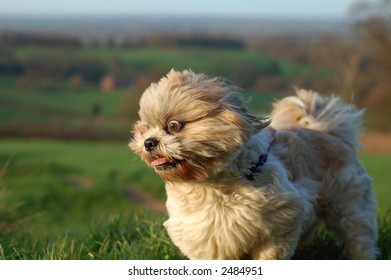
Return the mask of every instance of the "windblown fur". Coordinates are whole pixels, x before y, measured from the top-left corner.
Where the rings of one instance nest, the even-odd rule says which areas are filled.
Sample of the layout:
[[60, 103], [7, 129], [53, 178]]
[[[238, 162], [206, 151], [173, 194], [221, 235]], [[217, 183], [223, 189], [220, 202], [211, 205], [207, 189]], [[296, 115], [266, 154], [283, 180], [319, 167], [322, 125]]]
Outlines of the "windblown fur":
[[235, 86], [220, 78], [212, 78], [189, 71], [179, 72], [173, 70], [157, 83], [153, 83], [144, 93], [140, 101], [140, 120], [135, 124], [133, 137], [129, 146], [166, 182], [168, 219], [164, 224], [171, 238], [183, 253], [191, 259], [239, 259], [248, 255], [255, 259], [288, 259], [292, 257], [299, 243], [303, 245], [316, 225], [322, 220], [343, 244], [347, 259], [376, 259], [377, 226], [376, 207], [371, 180], [365, 171], [356, 154], [362, 112], [334, 97], [324, 97], [310, 91], [298, 90], [295, 96], [287, 97], [274, 104], [271, 125], [269, 118], [252, 116], [248, 112]]
[[324, 97], [314, 92], [302, 89], [296, 91], [296, 96], [287, 97], [280, 101], [274, 104], [274, 109], [272, 113], [272, 117], [273, 121], [272, 126], [277, 129], [289, 129], [297, 126], [324, 132], [334, 136], [340, 139], [353, 148], [356, 149], [361, 146], [357, 140], [361, 135], [361, 119], [363, 114], [363, 110], [357, 110], [353, 105], [343, 103], [339, 97]]

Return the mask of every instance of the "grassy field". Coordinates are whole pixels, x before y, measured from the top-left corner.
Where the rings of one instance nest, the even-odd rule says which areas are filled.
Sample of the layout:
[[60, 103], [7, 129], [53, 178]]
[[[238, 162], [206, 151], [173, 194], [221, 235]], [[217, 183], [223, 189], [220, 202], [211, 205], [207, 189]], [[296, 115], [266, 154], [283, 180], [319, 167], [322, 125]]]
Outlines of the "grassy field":
[[[139, 205], [125, 195], [126, 189], [132, 187], [143, 191], [160, 200], [165, 200], [163, 183], [153, 172], [133, 156], [126, 143], [75, 142], [31, 140], [0, 140], [0, 258], [9, 259], [167, 259], [179, 259], [184, 258], [171, 242], [162, 226], [167, 214], [140, 209]], [[391, 219], [387, 212], [391, 205], [391, 191], [388, 187], [389, 175], [386, 171], [391, 167], [391, 156], [369, 155], [361, 155], [364, 164], [373, 178], [379, 203], [379, 218], [389, 220], [383, 223], [382, 231], [389, 235], [391, 231]], [[340, 258], [341, 249], [332, 242], [330, 237], [321, 230], [317, 234], [318, 241], [313, 244], [310, 251], [297, 255], [296, 258]], [[382, 243], [391, 248], [390, 238], [384, 237]], [[388, 249], [380, 258], [391, 258], [391, 254]], [[328, 253], [322, 257], [326, 247]]]

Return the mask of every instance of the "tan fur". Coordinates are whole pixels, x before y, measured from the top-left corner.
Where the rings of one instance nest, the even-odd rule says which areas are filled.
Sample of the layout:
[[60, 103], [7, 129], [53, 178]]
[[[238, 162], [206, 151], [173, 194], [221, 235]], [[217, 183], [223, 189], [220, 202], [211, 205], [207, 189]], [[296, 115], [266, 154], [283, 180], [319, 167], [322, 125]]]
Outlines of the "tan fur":
[[[191, 259], [239, 259], [248, 255], [255, 259], [288, 259], [292, 257], [300, 240], [304, 241], [320, 220], [324, 220], [328, 228], [334, 232], [344, 244], [347, 258], [355, 259], [376, 259], [377, 224], [376, 219], [376, 206], [371, 181], [358, 159], [355, 151], [358, 146], [357, 137], [359, 133], [361, 112], [335, 98], [326, 98], [312, 92], [301, 90], [294, 96], [281, 100], [275, 104], [270, 128], [268, 118], [259, 118], [250, 115], [241, 99], [237, 88], [220, 78], [211, 78], [190, 71], [178, 72], [173, 70], [156, 84], [152, 84], [144, 93], [140, 101], [140, 119], [134, 127], [134, 135], [130, 145], [134, 152], [154, 168], [156, 172], [166, 182], [168, 219], [164, 224], [171, 238], [183, 253]], [[257, 172], [249, 170], [259, 159], [259, 155], [268, 154], [266, 163]], [[183, 125], [180, 130], [173, 132], [168, 130], [168, 123], [173, 120], [180, 121]], [[154, 139], [155, 143], [151, 149], [146, 143], [146, 139]], [[157, 161], [171, 164], [157, 166]]]

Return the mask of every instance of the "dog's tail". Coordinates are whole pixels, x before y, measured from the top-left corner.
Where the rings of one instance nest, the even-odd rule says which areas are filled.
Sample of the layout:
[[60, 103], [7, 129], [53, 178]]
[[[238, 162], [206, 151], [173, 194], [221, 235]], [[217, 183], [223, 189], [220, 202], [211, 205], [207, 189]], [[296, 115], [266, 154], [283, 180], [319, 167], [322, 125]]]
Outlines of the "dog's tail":
[[360, 137], [361, 133], [363, 110], [359, 110], [351, 104], [346, 104], [338, 97], [330, 97], [322, 96], [314, 92], [301, 89], [296, 91], [296, 96], [287, 97], [275, 103], [273, 111], [271, 115], [272, 119], [271, 126], [277, 129], [288, 129], [294, 127], [302, 127], [325, 132], [337, 137], [342, 140], [354, 149], [360, 148], [360, 144], [357, 139]]

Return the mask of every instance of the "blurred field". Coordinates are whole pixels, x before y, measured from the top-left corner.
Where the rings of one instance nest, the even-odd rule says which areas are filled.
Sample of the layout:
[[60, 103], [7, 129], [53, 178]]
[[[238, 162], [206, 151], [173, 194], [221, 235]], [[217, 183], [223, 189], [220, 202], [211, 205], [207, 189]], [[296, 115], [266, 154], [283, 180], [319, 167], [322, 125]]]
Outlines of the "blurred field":
[[41, 218], [31, 220], [34, 231], [48, 232], [68, 230], [82, 226], [94, 219], [113, 213], [130, 213], [135, 210], [124, 194], [124, 189], [130, 185], [135, 185], [161, 198], [164, 192], [161, 187], [162, 183], [133, 158], [125, 144], [61, 142], [23, 140], [2, 140], [0, 147], [1, 163], [3, 167], [2, 185], [8, 195], [1, 201], [9, 206], [21, 204], [17, 212], [21, 216], [37, 215]]
[[[267, 114], [270, 110], [270, 104], [279, 94], [266, 88], [261, 92], [256, 90], [257, 77], [280, 76], [280, 80], [290, 81], [303, 79], [312, 80], [319, 79], [328, 72], [316, 67], [300, 63], [295, 63], [264, 54], [242, 50], [208, 50], [186, 49], [177, 50], [146, 48], [114, 49], [98, 48], [72, 48], [68, 49], [25, 47], [21, 47], [6, 51], [12, 59], [6, 66], [17, 72], [0, 75], [0, 132], [3, 137], [36, 137], [70, 139], [109, 140], [126, 140], [130, 124], [134, 122], [137, 113], [139, 96], [150, 82], [157, 81], [173, 67], [179, 70], [188, 69], [205, 72], [210, 75], [220, 75], [232, 80], [245, 88], [244, 95], [253, 110], [257, 113]], [[112, 74], [117, 75], [122, 85], [109, 91], [99, 86], [104, 77]]]
[[176, 49], [154, 48], [132, 48], [122, 49], [102, 48], [82, 48], [66, 49], [27, 47], [20, 47], [11, 51], [15, 59], [23, 60], [29, 62], [41, 60], [41, 63], [68, 63], [71, 61], [76, 61], [83, 62], [94, 61], [99, 65], [105, 65], [105, 63], [119, 64], [120, 65], [124, 64], [136, 69], [137, 71], [146, 73], [152, 69], [167, 71], [167, 68], [186, 69], [190, 68], [194, 71], [200, 71], [208, 73], [210, 75], [219, 75], [231, 78], [235, 78], [232, 70], [235, 68], [238, 75], [243, 75], [243, 70], [251, 70], [255, 73], [277, 72], [287, 79], [297, 78], [304, 74], [309, 74], [314, 71], [318, 71], [313, 76], [326, 72], [323, 69], [286, 60], [258, 52], [251, 51], [240, 49], [214, 49], [196, 48]]

